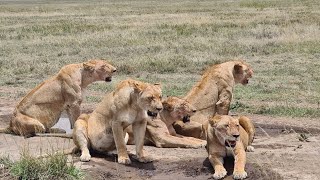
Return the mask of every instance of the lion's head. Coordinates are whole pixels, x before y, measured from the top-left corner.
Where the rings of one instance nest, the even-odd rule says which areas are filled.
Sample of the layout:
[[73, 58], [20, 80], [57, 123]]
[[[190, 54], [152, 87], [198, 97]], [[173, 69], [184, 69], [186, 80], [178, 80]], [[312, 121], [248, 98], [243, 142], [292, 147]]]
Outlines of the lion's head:
[[236, 83], [240, 83], [244, 85], [248, 84], [249, 80], [249, 78], [251, 78], [253, 74], [253, 71], [249, 64], [243, 61], [236, 61], [234, 67], [233, 75]]
[[162, 101], [161, 103], [162, 97], [162, 93], [161, 89], [160, 84], [154, 84], [144, 83], [137, 81], [134, 82], [135, 87], [135, 91], [138, 92], [138, 97], [137, 102], [140, 108], [147, 111], [148, 116], [155, 118], [158, 114], [163, 108]]
[[221, 144], [225, 144], [226, 147], [235, 147], [238, 140], [239, 142], [240, 138], [240, 127], [239, 120], [230, 116], [226, 115], [214, 115], [216, 116], [210, 118], [209, 121], [210, 126], [214, 129], [214, 132], [216, 136], [217, 136]]
[[112, 74], [116, 72], [116, 68], [109, 63], [103, 60], [90, 60], [88, 61], [83, 63], [84, 70], [85, 70], [91, 73], [94, 78], [98, 80], [109, 82], [112, 80]]
[[162, 101], [163, 107], [164, 107], [164, 111], [168, 111], [173, 119], [177, 120], [179, 119], [183, 119], [184, 122], [186, 122], [190, 121], [190, 116], [192, 116], [196, 111], [196, 109], [187, 101], [183, 99], [176, 97], [168, 97], [167, 99]]

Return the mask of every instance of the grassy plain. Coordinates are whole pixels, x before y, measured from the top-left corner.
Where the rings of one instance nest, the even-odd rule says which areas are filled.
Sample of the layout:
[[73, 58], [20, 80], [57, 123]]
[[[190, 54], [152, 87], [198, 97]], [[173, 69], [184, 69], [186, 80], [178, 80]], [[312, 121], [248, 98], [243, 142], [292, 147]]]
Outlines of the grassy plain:
[[239, 113], [253, 113], [286, 116], [319, 117], [320, 87], [320, 2], [316, 0], [223, 0], [218, 1], [192, 0], [161, 0], [157, 1], [141, 0], [132, 1], [126, 0], [106, 1], [80, 0], [76, 1], [20, 0], [0, 1], [0, 88], [19, 88], [19, 90], [10, 92], [1, 91], [0, 96], [10, 99], [18, 99], [37, 84], [55, 73], [65, 64], [79, 62], [92, 58], [103, 58], [108, 59], [119, 69], [118, 73], [111, 84], [99, 83], [90, 86], [86, 102], [96, 103], [100, 101], [102, 94], [113, 89], [114, 85], [121, 80], [130, 77], [151, 82], [162, 82], [165, 95], [183, 96], [199, 78], [203, 70], [209, 65], [231, 59], [245, 59], [253, 66], [255, 74], [249, 86], [236, 86], [232, 109]]

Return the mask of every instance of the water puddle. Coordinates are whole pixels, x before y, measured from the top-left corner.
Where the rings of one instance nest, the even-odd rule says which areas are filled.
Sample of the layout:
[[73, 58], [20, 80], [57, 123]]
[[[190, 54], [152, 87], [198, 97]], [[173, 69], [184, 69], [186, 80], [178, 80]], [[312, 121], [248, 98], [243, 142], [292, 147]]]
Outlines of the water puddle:
[[60, 118], [58, 122], [56, 122], [58, 123], [54, 125], [53, 128], [59, 128], [65, 130], [67, 134], [72, 133], [72, 131], [69, 120], [68, 118]]

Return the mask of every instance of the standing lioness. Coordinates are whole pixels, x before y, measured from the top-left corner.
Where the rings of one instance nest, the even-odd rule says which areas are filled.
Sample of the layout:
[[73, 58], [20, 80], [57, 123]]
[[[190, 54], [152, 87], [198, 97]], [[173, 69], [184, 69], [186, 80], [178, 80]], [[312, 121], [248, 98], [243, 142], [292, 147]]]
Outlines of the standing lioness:
[[16, 107], [13, 113], [13, 117], [8, 128], [0, 130], [2, 132], [10, 133], [12, 132], [18, 135], [30, 136], [40, 132], [40, 133], [49, 132], [51, 127], [55, 125], [58, 121], [63, 110], [66, 110], [70, 120], [71, 127], [73, 127], [75, 120], [80, 116], [80, 107], [83, 97], [83, 90], [91, 83], [97, 81], [111, 81], [112, 75], [117, 69], [105, 61], [101, 60], [90, 60], [86, 62], [77, 64], [70, 64], [62, 67], [58, 74], [43, 82], [27, 94], [19, 103]]
[[141, 162], [148, 162], [143, 152], [144, 136], [145, 136], [146, 126], [148, 118], [156, 117], [158, 113], [162, 110], [161, 95], [161, 89], [159, 85], [154, 85], [129, 79], [121, 82], [113, 92], [107, 94], [102, 101], [90, 115], [81, 115], [75, 124], [75, 128], [73, 132], [73, 139], [76, 145], [81, 151], [80, 161], [89, 161], [91, 157], [88, 148], [104, 153], [114, 150], [116, 147], [118, 154], [118, 162], [122, 164], [130, 164], [131, 162], [127, 153], [124, 135], [125, 134], [124, 129], [131, 125], [133, 130], [136, 147], [136, 151], [137, 159]]
[[235, 161], [233, 175], [234, 179], [243, 179], [247, 177], [247, 173], [245, 171], [246, 158], [246, 154], [245, 150], [253, 150], [253, 146], [250, 146], [253, 140], [255, 131], [254, 127], [250, 119], [246, 117], [242, 116], [238, 119], [227, 115], [219, 116], [221, 115], [216, 115], [210, 118], [208, 122], [205, 126], [207, 126], [206, 130], [207, 138], [207, 148], [209, 159], [215, 171], [213, 178], [216, 179], [220, 179], [224, 177], [227, 173], [226, 169], [223, 167], [224, 162], [223, 158], [227, 156], [234, 156]]

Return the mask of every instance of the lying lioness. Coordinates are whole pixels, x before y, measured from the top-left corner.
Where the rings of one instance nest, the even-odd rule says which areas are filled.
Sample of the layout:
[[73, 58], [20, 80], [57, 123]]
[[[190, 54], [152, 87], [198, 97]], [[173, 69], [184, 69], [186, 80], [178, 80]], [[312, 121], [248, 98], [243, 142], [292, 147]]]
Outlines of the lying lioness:
[[89, 161], [91, 157], [89, 149], [104, 153], [117, 149], [118, 157], [118, 162], [122, 164], [131, 164], [126, 148], [125, 135], [124, 129], [131, 125], [132, 125], [135, 139], [137, 159], [141, 162], [146, 162], [150, 161], [144, 154], [143, 149], [144, 139], [147, 121], [150, 118], [156, 117], [163, 107], [161, 101], [161, 89], [159, 85], [154, 85], [129, 79], [121, 82], [113, 92], [107, 94], [102, 101], [90, 115], [83, 115], [76, 121], [73, 133], [73, 139], [76, 145], [81, 151], [80, 161]]
[[232, 98], [233, 89], [236, 83], [239, 83], [244, 85], [248, 84], [249, 80], [252, 76], [253, 72], [251, 68], [248, 64], [243, 61], [230, 61], [220, 64], [214, 65], [206, 70], [201, 79], [198, 83], [194, 85], [190, 92], [186, 95], [185, 99], [193, 105], [198, 111], [191, 117], [190, 123], [186, 124], [181, 120], [176, 122], [174, 126], [177, 133], [187, 136], [191, 136], [197, 138], [205, 139], [205, 135], [203, 131], [202, 125], [206, 122], [208, 118], [212, 116], [216, 113], [224, 115], [228, 114], [229, 109]]
[[111, 81], [112, 75], [117, 69], [105, 61], [101, 60], [90, 60], [86, 62], [77, 64], [70, 64], [62, 67], [58, 74], [40, 84], [26, 95], [15, 108], [9, 127], [0, 130], [0, 132], [10, 133], [14, 133], [18, 135], [31, 136], [37, 133], [51, 132], [50, 128], [55, 125], [58, 121], [62, 111], [66, 110], [70, 120], [71, 127], [73, 127], [75, 120], [80, 116], [80, 107], [83, 97], [83, 90], [91, 83], [97, 81]]
[[[190, 137], [185, 137], [180, 135], [176, 133], [172, 125], [175, 121], [182, 118], [187, 119], [195, 113], [196, 109], [189, 103], [185, 100], [175, 97], [169, 97], [162, 101], [163, 106], [163, 110], [159, 114], [161, 118], [157, 118], [152, 121], [148, 121], [147, 126], [145, 138], [145, 144], [149, 145], [150, 144], [160, 148], [199, 148], [205, 146], [206, 142], [202, 140]], [[134, 144], [132, 130], [130, 126], [126, 129], [129, 135], [129, 139], [128, 144]]]
[[232, 117], [227, 115], [215, 115], [214, 117], [210, 118], [208, 124], [204, 125], [207, 127], [207, 149], [209, 157], [209, 160], [213, 167], [215, 171], [213, 178], [216, 179], [220, 179], [224, 177], [227, 173], [227, 172], [223, 165], [224, 163], [223, 158], [227, 156], [234, 156], [235, 162], [233, 175], [234, 179], [243, 179], [247, 177], [247, 173], [245, 171], [246, 158], [246, 154], [245, 150], [247, 149], [252, 151], [254, 147], [250, 146], [253, 140], [255, 131], [254, 127], [250, 119], [243, 116], [238, 119]]

